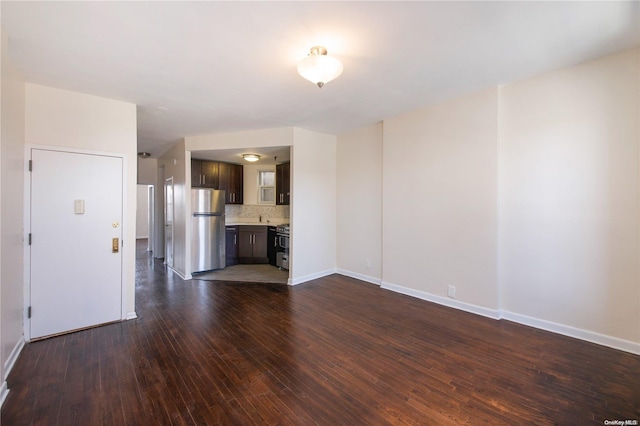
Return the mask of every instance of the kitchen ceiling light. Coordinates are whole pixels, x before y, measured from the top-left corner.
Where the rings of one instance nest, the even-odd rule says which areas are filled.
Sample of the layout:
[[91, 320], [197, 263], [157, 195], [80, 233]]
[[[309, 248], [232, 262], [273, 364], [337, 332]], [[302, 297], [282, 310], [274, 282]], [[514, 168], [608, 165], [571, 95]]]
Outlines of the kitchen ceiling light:
[[321, 88], [327, 83], [333, 80], [341, 75], [343, 71], [343, 67], [342, 63], [333, 57], [327, 55], [327, 48], [320, 46], [315, 46], [310, 49], [310, 53], [303, 61], [298, 64], [297, 69], [300, 75], [304, 78], [312, 82]]
[[251, 162], [255, 162], [259, 160], [260, 158], [260, 156], [255, 154], [243, 154], [242, 156], [245, 161]]
[[148, 152], [139, 152], [138, 155], [141, 158], [148, 158], [152, 155]]

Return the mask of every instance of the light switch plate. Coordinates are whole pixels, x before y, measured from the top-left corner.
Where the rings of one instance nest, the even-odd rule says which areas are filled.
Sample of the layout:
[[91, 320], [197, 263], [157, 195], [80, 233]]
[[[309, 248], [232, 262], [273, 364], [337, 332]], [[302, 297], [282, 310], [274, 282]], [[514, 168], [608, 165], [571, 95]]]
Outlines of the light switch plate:
[[74, 203], [74, 210], [75, 214], [84, 214], [85, 212], [85, 200], [80, 199], [76, 199]]

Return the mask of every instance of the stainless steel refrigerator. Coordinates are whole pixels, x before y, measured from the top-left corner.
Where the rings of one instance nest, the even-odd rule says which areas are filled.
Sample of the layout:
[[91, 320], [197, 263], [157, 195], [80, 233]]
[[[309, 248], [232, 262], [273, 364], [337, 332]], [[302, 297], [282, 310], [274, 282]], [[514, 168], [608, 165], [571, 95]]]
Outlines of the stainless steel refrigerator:
[[192, 273], [224, 268], [226, 261], [225, 238], [225, 191], [202, 188], [192, 189], [191, 205], [192, 219], [192, 251]]

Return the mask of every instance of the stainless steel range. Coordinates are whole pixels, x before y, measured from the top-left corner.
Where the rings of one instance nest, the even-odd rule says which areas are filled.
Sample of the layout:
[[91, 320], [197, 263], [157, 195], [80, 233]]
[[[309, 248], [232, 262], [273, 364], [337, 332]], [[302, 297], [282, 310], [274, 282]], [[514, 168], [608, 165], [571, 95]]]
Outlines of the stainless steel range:
[[289, 224], [283, 224], [277, 226], [276, 231], [277, 250], [276, 257], [276, 263], [278, 267], [288, 270], [289, 268], [289, 248], [290, 228]]

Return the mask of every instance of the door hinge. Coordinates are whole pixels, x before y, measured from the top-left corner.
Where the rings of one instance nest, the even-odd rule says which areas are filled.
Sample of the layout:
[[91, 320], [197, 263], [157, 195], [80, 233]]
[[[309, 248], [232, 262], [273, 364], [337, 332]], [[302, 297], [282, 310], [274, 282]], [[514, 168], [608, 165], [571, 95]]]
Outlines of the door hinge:
[[28, 169], [31, 173], [32, 169], [32, 160], [29, 160], [28, 163]]
[[32, 314], [32, 309], [30, 305], [27, 309], [27, 317], [30, 318], [31, 318]]
[[32, 235], [30, 232], [28, 235], [28, 245], [31, 245], [32, 243]]

